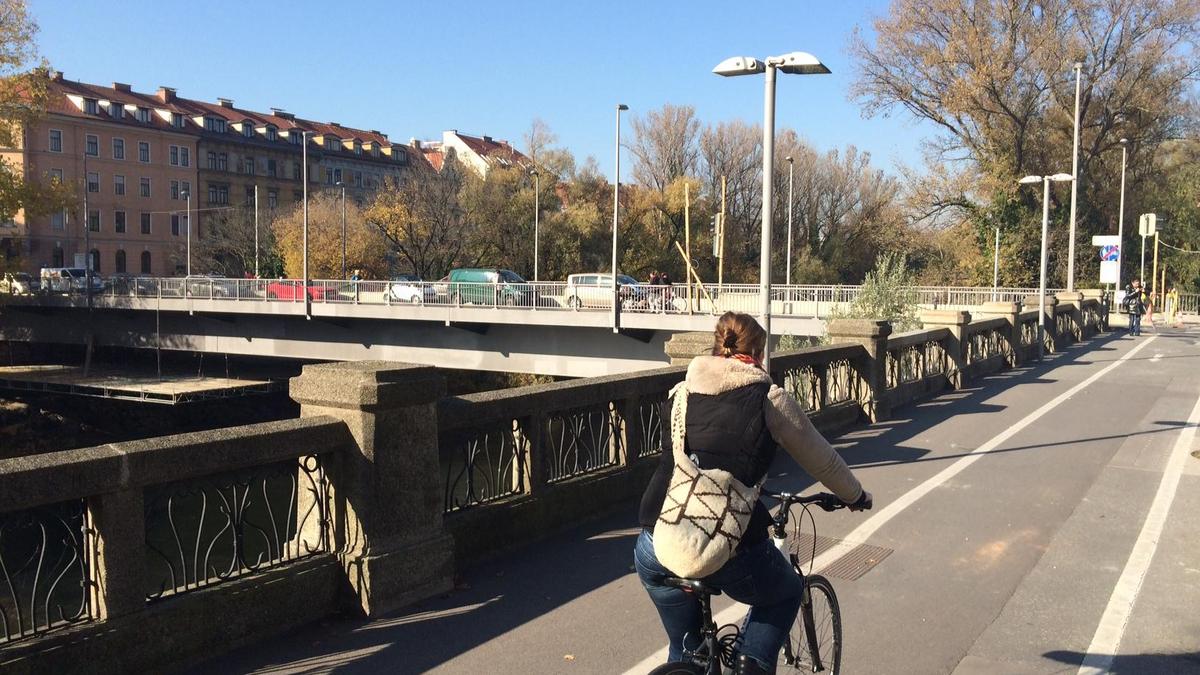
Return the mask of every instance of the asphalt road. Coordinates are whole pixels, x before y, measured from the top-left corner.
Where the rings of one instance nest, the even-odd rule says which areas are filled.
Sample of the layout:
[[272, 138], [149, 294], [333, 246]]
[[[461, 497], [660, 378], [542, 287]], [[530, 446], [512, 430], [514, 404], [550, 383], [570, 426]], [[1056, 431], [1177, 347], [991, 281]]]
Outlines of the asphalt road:
[[[894, 420], [849, 432], [836, 440], [840, 451], [875, 497], [875, 511], [818, 515], [818, 535], [875, 545], [891, 552], [857, 580], [833, 579], [844, 611], [846, 673], [1200, 673], [1200, 461], [1196, 428], [1200, 421], [1200, 332], [1179, 331], [1133, 338], [1121, 332], [1052, 356], [1046, 363], [990, 377], [973, 387], [896, 411]], [[199, 665], [196, 673], [604, 673], [645, 672], [658, 658], [665, 640], [655, 612], [632, 571], [631, 550], [637, 531], [633, 507], [468, 572], [455, 592], [377, 621], [331, 620]], [[773, 489], [797, 489], [812, 482], [786, 459], [778, 464]], [[719, 601], [713, 607], [733, 619], [741, 610]]]

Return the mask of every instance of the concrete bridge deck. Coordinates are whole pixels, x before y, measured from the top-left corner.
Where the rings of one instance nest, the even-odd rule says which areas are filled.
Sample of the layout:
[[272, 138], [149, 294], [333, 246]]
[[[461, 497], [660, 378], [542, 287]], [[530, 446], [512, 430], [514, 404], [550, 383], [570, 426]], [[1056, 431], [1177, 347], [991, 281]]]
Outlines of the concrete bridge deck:
[[[875, 496], [874, 512], [817, 514], [819, 535], [865, 542], [892, 552], [858, 580], [834, 579], [845, 621], [845, 673], [1075, 673], [1085, 659], [1116, 672], [1159, 673], [1200, 672], [1200, 621], [1194, 609], [1200, 605], [1200, 468], [1194, 431], [1200, 420], [1200, 332], [1164, 330], [1135, 340], [1122, 331], [1048, 357], [1046, 362], [987, 377], [974, 386], [894, 411], [892, 420], [847, 432], [837, 439], [838, 448]], [[331, 620], [196, 666], [194, 673], [644, 673], [662, 659], [663, 634], [651, 605], [632, 570], [631, 550], [637, 529], [631, 506], [467, 571], [454, 592], [378, 620]], [[775, 469], [774, 489], [807, 487], [811, 480], [784, 459]], [[737, 620], [741, 610], [721, 600], [715, 606], [723, 620]]]

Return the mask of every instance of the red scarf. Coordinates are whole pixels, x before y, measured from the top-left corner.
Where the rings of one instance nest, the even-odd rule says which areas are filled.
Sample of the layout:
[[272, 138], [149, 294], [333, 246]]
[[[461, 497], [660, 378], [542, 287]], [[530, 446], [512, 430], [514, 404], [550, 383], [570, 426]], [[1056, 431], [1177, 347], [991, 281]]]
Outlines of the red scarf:
[[731, 358], [763, 370], [762, 362], [747, 354], [736, 353], [728, 356], [725, 358]]

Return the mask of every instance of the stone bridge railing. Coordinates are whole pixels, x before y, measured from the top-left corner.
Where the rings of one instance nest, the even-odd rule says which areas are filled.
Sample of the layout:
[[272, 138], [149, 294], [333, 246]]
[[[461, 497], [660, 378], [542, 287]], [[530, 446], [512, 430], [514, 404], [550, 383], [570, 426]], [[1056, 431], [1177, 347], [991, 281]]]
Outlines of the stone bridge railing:
[[[683, 366], [447, 398], [437, 369], [382, 362], [311, 364], [291, 384], [291, 395], [302, 405], [299, 419], [0, 460], [0, 669], [7, 673], [87, 671], [95, 664], [122, 671], [167, 667], [268, 636], [346, 608], [374, 616], [450, 589], [455, 571], [635, 500], [660, 458], [665, 396], [685, 374]], [[832, 344], [772, 355], [772, 378], [805, 406], [816, 425], [827, 433], [864, 420], [885, 420], [893, 409], [1036, 357], [1037, 311], [1004, 302], [986, 304], [976, 312], [926, 311], [923, 330], [893, 335], [886, 321], [835, 321], [828, 326]], [[1047, 347], [1057, 349], [1106, 327], [1100, 297], [1059, 297], [1046, 302]]]

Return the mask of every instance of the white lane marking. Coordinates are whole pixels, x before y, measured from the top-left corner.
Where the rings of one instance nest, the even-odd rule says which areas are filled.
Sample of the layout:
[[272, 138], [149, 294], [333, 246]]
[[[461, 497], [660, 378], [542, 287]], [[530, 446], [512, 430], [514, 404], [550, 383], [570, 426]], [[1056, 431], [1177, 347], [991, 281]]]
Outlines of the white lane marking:
[[1155, 353], [1155, 355], [1149, 360], [1152, 362], [1157, 362], [1161, 360], [1163, 356], [1163, 354], [1161, 353]]
[[1146, 574], [1154, 556], [1183, 472], [1185, 461], [1189, 458], [1200, 420], [1200, 397], [1194, 407], [1171, 452], [1156, 494], [1125, 566], [1115, 586], [1078, 672], [1081, 675], [1097, 675], [1109, 672]]
[[[832, 565], [848, 552], [864, 542], [883, 526], [918, 500], [956, 475], [1064, 402], [1132, 357], [1155, 340], [1157, 336], [1151, 336], [1139, 343], [1123, 356], [1056, 397], [999, 434], [889, 504], [870, 517], [837, 544], [817, 557], [813, 564], [813, 569], [820, 571]], [[623, 675], [643, 675], [666, 661], [668, 650], [664, 647], [626, 671]], [[746, 613], [747, 607], [737, 602], [713, 617], [717, 625], [738, 622]]]

